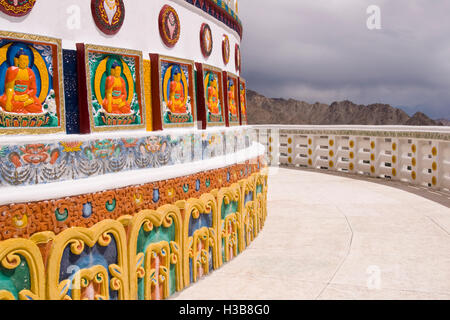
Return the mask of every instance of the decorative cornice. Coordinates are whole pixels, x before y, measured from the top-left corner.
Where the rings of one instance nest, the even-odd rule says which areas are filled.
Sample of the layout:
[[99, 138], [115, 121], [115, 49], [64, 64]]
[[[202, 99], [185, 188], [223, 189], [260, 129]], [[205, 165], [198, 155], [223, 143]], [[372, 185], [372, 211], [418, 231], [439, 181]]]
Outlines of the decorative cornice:
[[226, 4], [224, 0], [184, 0], [193, 5], [214, 17], [226, 25], [230, 28], [236, 31], [242, 39], [243, 31], [242, 23], [234, 11]]

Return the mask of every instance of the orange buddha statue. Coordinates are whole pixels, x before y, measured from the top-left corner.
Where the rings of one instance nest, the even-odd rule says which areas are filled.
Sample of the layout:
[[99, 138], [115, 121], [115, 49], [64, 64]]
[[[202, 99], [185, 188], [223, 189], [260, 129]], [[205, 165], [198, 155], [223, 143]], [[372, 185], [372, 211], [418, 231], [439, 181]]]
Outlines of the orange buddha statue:
[[245, 89], [243, 88], [241, 88], [240, 93], [241, 109], [241, 113], [244, 115], [246, 115], [246, 106], [245, 93]]
[[235, 86], [234, 82], [230, 80], [229, 83], [228, 95], [229, 107], [229, 112], [233, 115], [237, 115], [236, 95], [235, 92]]
[[210, 75], [210, 83], [208, 89], [208, 99], [207, 104], [209, 111], [213, 114], [218, 114], [220, 113], [218, 105], [219, 105], [219, 101], [217, 83], [217, 78], [212, 75]]
[[178, 66], [174, 66], [172, 70], [172, 79], [170, 83], [168, 107], [171, 111], [173, 113], [183, 114], [187, 113], [187, 110], [185, 102], [184, 90], [183, 86], [181, 82], [181, 71]]
[[16, 55], [14, 61], [15, 65], [8, 68], [5, 77], [5, 92], [0, 98], [0, 107], [2, 107], [4, 111], [8, 112], [24, 114], [35, 113], [43, 113], [43, 108], [37, 96], [37, 87], [35, 74], [29, 66], [30, 61], [28, 56], [23, 49], [20, 49]]
[[122, 70], [121, 66], [118, 62], [114, 62], [111, 67], [111, 75], [107, 77], [106, 82], [105, 88], [106, 92], [106, 96], [104, 100], [102, 105], [105, 110], [109, 113], [118, 114], [127, 114], [131, 113], [131, 108], [127, 101], [127, 93], [125, 81], [121, 76]]

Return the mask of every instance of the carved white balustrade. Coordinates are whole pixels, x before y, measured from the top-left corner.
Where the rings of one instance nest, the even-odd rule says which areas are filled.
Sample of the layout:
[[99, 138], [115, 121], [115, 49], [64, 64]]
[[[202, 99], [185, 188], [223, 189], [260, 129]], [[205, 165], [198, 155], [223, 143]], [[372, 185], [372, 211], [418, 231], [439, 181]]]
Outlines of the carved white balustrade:
[[270, 126], [255, 126], [259, 142], [265, 146], [269, 163], [273, 166], [301, 167], [343, 172], [406, 182], [436, 189], [450, 190], [450, 127], [377, 126], [293, 126], [274, 125]]

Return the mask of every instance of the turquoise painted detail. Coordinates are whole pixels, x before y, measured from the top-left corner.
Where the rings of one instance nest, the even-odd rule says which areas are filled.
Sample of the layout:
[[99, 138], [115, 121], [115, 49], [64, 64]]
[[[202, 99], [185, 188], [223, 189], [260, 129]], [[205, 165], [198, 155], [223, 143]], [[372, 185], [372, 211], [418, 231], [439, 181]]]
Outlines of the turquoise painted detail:
[[18, 267], [12, 270], [7, 269], [0, 265], [0, 290], [5, 290], [10, 292], [15, 298], [15, 299], [19, 299], [19, 293], [23, 290], [30, 290], [31, 286], [31, 280], [29, 267], [27, 262], [23, 256], [19, 255], [21, 261]]
[[60, 209], [56, 209], [55, 212], [55, 216], [57, 220], [57, 221], [61, 222], [67, 220], [68, 216], [68, 210], [66, 209], [64, 209], [64, 213], [62, 215], [59, 210]]
[[186, 193], [189, 191], [189, 184], [186, 184], [182, 186], [183, 191]]
[[259, 183], [256, 187], [256, 194], [262, 193], [262, 185], [260, 184]]
[[230, 201], [230, 202], [227, 206], [223, 201], [222, 204], [222, 210], [221, 208], [222, 215], [222, 219], [224, 219], [229, 215], [233, 213], [237, 212], [238, 205], [237, 201]]
[[[168, 228], [159, 227], [155, 227], [151, 232], [145, 232], [142, 227], [138, 235], [137, 246], [137, 253], [144, 253], [149, 245], [153, 243], [158, 243], [162, 241], [166, 241], [170, 243], [171, 241], [175, 241], [175, 226], [173, 223], [172, 226]], [[170, 295], [174, 294], [176, 290], [176, 278], [175, 265], [170, 265], [170, 272], [169, 287]], [[144, 300], [144, 279], [138, 279], [138, 300]], [[145, 258], [142, 263], [142, 267], [144, 267]]]
[[26, 92], [28, 87], [27, 85], [15, 85], [14, 88], [15, 91], [22, 93]]
[[114, 199], [110, 202], [106, 202], [105, 206], [106, 208], [109, 212], [113, 212], [115, 210], [117, 202], [116, 203], [116, 199]]
[[[221, 219], [224, 220], [229, 215], [237, 212], [238, 206], [238, 202], [236, 201], [229, 201], [231, 202], [227, 205], [223, 202], [222, 201], [221, 214]], [[224, 239], [222, 239], [222, 254], [224, 258], [225, 256], [224, 248], [225, 244]], [[224, 228], [224, 223], [222, 223], [222, 231]], [[239, 246], [238, 245], [238, 255], [240, 252]]]

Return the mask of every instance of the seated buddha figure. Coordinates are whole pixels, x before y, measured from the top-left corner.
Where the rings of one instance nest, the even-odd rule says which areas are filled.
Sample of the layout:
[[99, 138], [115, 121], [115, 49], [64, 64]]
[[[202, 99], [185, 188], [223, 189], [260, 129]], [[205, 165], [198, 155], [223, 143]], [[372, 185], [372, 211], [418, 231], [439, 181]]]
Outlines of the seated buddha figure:
[[169, 86], [170, 86], [169, 91], [168, 107], [171, 111], [173, 113], [183, 114], [187, 113], [187, 110], [185, 102], [184, 89], [183, 85], [181, 81], [181, 71], [178, 66], [174, 66], [172, 70], [172, 79]]
[[245, 92], [244, 88], [241, 88], [240, 93], [241, 109], [241, 113], [244, 115], [246, 115], [246, 105], [245, 96]]
[[217, 84], [217, 80], [215, 76], [211, 75], [210, 76], [210, 83], [208, 87], [208, 99], [207, 104], [209, 111], [213, 114], [218, 114], [220, 113], [218, 105], [219, 105], [218, 91]]
[[24, 114], [35, 113], [43, 113], [43, 108], [37, 96], [36, 76], [29, 66], [30, 61], [28, 56], [22, 48], [17, 53], [14, 59], [14, 66], [9, 67], [6, 72], [5, 79], [5, 92], [0, 98], [0, 105], [4, 111], [8, 112]]
[[237, 115], [237, 109], [235, 91], [235, 86], [234, 82], [230, 80], [229, 83], [228, 95], [229, 105], [229, 112], [233, 115]]
[[111, 69], [111, 75], [107, 77], [105, 87], [106, 92], [106, 96], [104, 100], [102, 105], [105, 110], [109, 113], [118, 114], [127, 114], [131, 113], [131, 108], [127, 101], [127, 93], [125, 81], [121, 76], [122, 69], [119, 63], [117, 61], [112, 64]]

